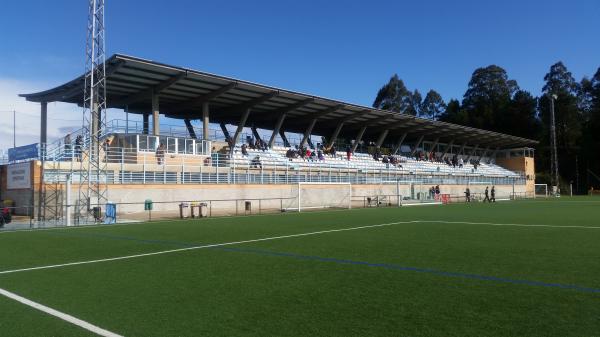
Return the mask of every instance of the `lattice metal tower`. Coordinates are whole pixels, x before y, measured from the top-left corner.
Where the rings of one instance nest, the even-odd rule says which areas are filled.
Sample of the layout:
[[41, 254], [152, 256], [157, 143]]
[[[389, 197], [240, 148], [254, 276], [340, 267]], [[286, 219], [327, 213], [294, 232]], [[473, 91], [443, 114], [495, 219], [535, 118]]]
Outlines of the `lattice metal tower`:
[[105, 49], [104, 0], [89, 0], [89, 6], [86, 47], [85, 83], [83, 101], [83, 140], [79, 190], [79, 196], [75, 211], [75, 223], [88, 222], [94, 207], [104, 205], [107, 196], [106, 173], [105, 175], [106, 162], [102, 138], [106, 123], [106, 100]]

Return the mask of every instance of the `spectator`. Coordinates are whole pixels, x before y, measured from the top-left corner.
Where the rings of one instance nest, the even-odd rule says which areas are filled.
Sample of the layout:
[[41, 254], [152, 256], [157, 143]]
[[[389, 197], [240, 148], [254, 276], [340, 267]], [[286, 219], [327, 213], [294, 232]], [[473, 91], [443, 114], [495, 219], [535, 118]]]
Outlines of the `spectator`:
[[242, 144], [241, 148], [241, 152], [243, 156], [248, 156], [247, 145], [248, 144]]
[[305, 157], [307, 160], [311, 160], [312, 158], [311, 159], [312, 154], [311, 150], [308, 148], [307, 148], [305, 153]]
[[336, 155], [336, 150], [335, 146], [332, 145], [329, 151], [330, 155], [333, 157], [337, 156]]
[[440, 197], [439, 196], [441, 192], [440, 193], [440, 189], [439, 185], [436, 185], [435, 190], [436, 197]]
[[346, 148], [346, 153], [347, 161], [350, 161], [351, 159], [352, 154], [352, 150], [350, 146], [348, 145]]
[[165, 148], [165, 147], [164, 143], [160, 143], [156, 150], [156, 157], [158, 165], [160, 165], [164, 164]]
[[464, 166], [464, 162], [462, 158], [463, 157], [459, 158], [458, 163], [459, 168], [462, 168]]
[[492, 186], [491, 193], [491, 197], [490, 202], [494, 202], [496, 201], [495, 198], [495, 186]]
[[485, 197], [483, 201], [484, 202], [491, 202], [489, 196], [489, 188], [487, 185], [484, 193], [485, 195]]
[[104, 161], [107, 162], [109, 161], [110, 157], [109, 151], [110, 147], [110, 140], [107, 138], [103, 144], [104, 157]]
[[465, 193], [466, 202], [471, 202], [471, 195], [469, 187], [467, 187], [464, 193]]
[[318, 157], [319, 161], [324, 161], [325, 159], [323, 153], [323, 151], [322, 150], [318, 150]]
[[317, 159], [317, 155], [316, 151], [312, 151], [309, 157], [311, 161], [316, 161]]
[[257, 155], [253, 160], [252, 158], [251, 164], [251, 168], [258, 168], [262, 169], [262, 164], [260, 158], [261, 157]]

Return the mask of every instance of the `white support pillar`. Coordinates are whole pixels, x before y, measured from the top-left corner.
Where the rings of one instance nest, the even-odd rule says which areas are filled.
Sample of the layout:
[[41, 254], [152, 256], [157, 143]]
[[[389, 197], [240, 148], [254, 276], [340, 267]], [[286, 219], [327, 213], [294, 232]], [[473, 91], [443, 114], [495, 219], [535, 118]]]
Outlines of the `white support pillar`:
[[367, 127], [365, 126], [363, 126], [359, 131], [359, 132], [354, 143], [352, 147], [352, 152], [355, 152], [358, 146], [358, 145], [362, 139], [362, 138]]
[[284, 121], [287, 114], [286, 113], [282, 113], [278, 118], [278, 119], [274, 128], [271, 136], [269, 140], [269, 145], [268, 143], [269, 148], [272, 148], [274, 145], [275, 140], [277, 135], [281, 129], [282, 126]]
[[160, 112], [159, 105], [159, 97], [157, 94], [153, 94], [152, 97], [152, 105], [153, 125], [153, 135], [157, 136], [160, 135], [160, 127], [159, 116]]
[[210, 123], [209, 114], [210, 114], [209, 109], [209, 103], [205, 101], [202, 105], [203, 126], [203, 140], [209, 140], [209, 121]]

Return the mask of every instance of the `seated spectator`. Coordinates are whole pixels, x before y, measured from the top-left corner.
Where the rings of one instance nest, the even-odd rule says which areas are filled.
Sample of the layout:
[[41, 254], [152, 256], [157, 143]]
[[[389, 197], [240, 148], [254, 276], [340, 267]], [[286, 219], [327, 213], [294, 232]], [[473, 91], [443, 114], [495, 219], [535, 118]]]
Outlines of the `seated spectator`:
[[390, 163], [390, 161], [388, 157], [389, 156], [383, 156], [382, 161], [382, 163], [386, 164]]
[[318, 159], [319, 161], [323, 161], [325, 160], [322, 150], [318, 150]]
[[246, 144], [242, 144], [241, 149], [241, 154], [244, 156], [248, 156], [247, 146]]
[[257, 155], [253, 160], [252, 158], [251, 164], [251, 168], [261, 168], [262, 170], [262, 164], [260, 158], [261, 157]]
[[308, 148], [307, 147], [305, 154], [306, 159], [311, 160], [312, 158], [311, 159], [312, 154], [311, 150]]
[[316, 161], [317, 159], [317, 153], [314, 151], [313, 150], [310, 154], [309, 159], [312, 161]]
[[462, 168], [464, 166], [464, 162], [462, 158], [462, 157], [458, 160], [458, 164], [459, 168]]
[[352, 160], [351, 159], [352, 154], [352, 150], [350, 146], [347, 146], [346, 151], [346, 156], [348, 161]]
[[329, 151], [330, 155], [333, 157], [337, 156], [336, 155], [336, 150], [335, 146], [331, 146], [330, 150]]

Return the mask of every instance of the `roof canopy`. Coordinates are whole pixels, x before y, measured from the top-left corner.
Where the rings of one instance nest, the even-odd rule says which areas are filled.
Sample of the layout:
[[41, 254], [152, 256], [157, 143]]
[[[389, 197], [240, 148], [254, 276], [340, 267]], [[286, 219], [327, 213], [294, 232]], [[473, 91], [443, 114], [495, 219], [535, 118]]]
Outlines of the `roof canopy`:
[[[161, 114], [171, 118], [186, 119], [202, 119], [202, 103], [209, 103], [211, 122], [238, 124], [245, 110], [252, 109], [246, 124], [272, 130], [279, 115], [287, 113], [283, 127], [285, 131], [303, 133], [316, 118], [312, 134], [330, 135], [339, 123], [345, 123], [339, 136], [353, 139], [361, 127], [367, 126], [363, 140], [375, 140], [383, 130], [389, 130], [389, 137], [400, 137], [407, 132], [407, 142], [423, 135], [428, 139], [439, 138], [439, 142], [465, 143], [482, 147], [499, 148], [525, 147], [537, 144], [534, 140], [447, 123], [419, 118], [409, 115], [372, 108], [272, 87], [184, 68], [172, 66], [139, 58], [117, 54], [106, 60], [106, 73], [107, 107], [125, 109], [132, 113], [151, 113], [151, 98], [154, 93], [159, 96]], [[82, 105], [83, 99], [84, 75], [52, 89], [36, 93], [19, 95], [33, 102], [66, 102]]]

